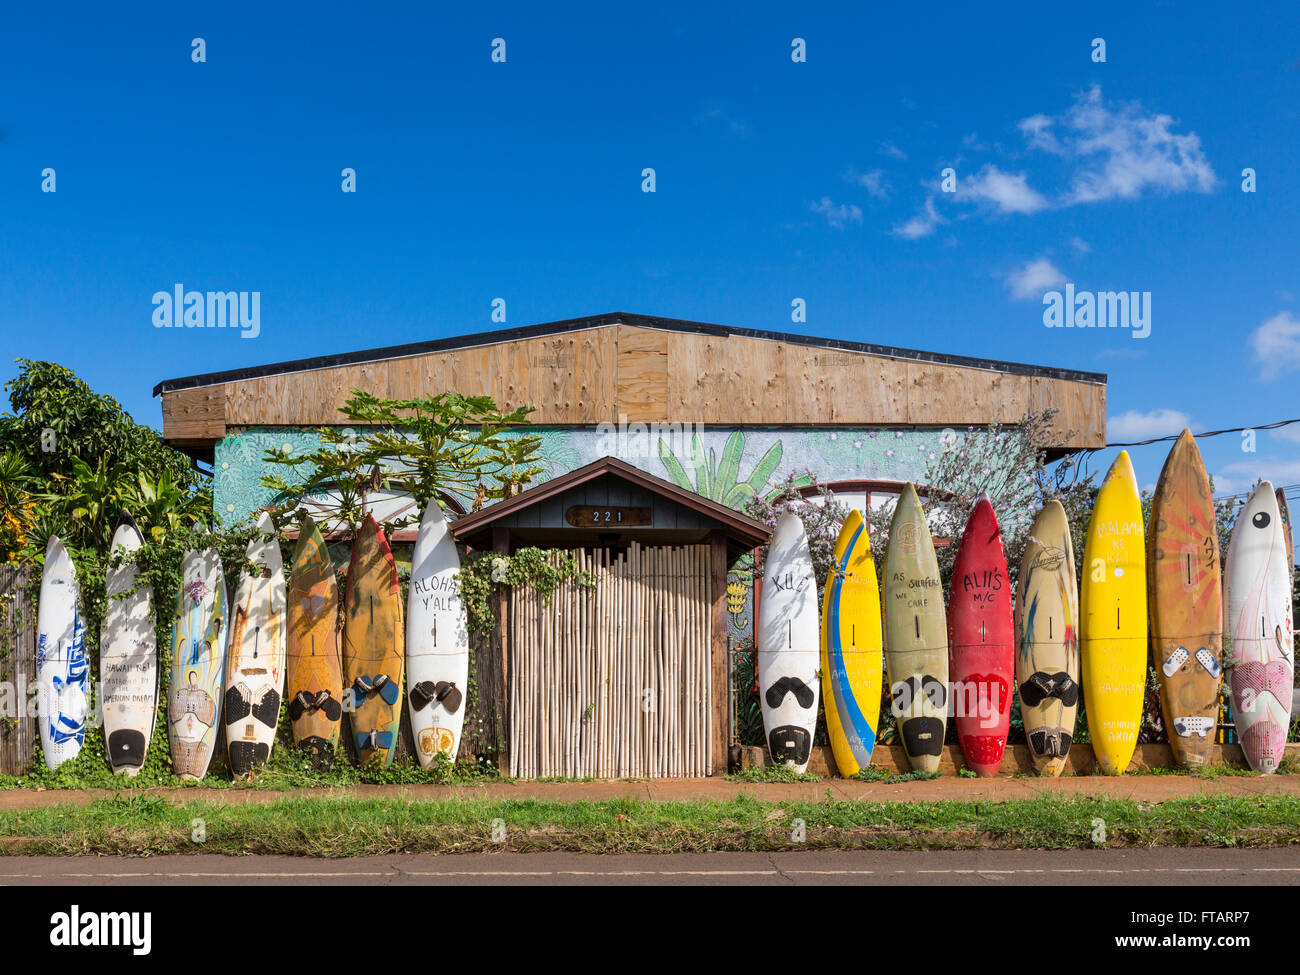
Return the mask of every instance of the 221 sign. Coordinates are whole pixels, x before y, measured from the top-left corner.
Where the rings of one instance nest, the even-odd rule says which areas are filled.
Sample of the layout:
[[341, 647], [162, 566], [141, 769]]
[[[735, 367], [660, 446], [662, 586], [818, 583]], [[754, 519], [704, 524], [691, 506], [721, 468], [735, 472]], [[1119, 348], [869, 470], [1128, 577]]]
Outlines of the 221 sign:
[[572, 506], [566, 510], [566, 522], [575, 527], [608, 527], [649, 526], [652, 522], [651, 508], [641, 507], [601, 506]]

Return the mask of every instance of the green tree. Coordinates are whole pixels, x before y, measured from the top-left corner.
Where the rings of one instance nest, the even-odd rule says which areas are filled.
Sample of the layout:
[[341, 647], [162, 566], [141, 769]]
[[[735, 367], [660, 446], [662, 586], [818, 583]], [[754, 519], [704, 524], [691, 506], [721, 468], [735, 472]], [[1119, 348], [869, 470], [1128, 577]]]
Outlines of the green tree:
[[476, 494], [476, 505], [486, 498], [505, 498], [544, 470], [536, 461], [542, 438], [514, 429], [526, 425], [533, 406], [522, 406], [510, 411], [501, 410], [493, 398], [448, 392], [421, 399], [392, 400], [379, 398], [363, 390], [355, 390], [339, 409], [351, 424], [364, 430], [358, 435], [338, 426], [317, 429], [322, 445], [312, 452], [292, 456], [281, 449], [269, 450], [264, 460], [282, 467], [295, 478], [292, 482], [277, 473], [263, 476], [262, 485], [277, 492], [276, 506], [283, 512], [298, 507], [307, 497], [320, 498], [332, 491], [335, 517], [354, 525], [365, 517], [368, 493], [381, 490], [409, 492], [421, 510], [435, 494]]
[[115, 519], [123, 507], [130, 509], [143, 529], [154, 534], [205, 519], [211, 512], [210, 476], [194, 468], [188, 457], [163, 443], [157, 431], [136, 421], [112, 397], [95, 392], [71, 370], [54, 362], [19, 359], [20, 373], [5, 385], [12, 412], [0, 416], [0, 451], [18, 458], [30, 479], [26, 492], [36, 504], [25, 539], [25, 556], [38, 555], [51, 534], [58, 534], [77, 547], [107, 549]]

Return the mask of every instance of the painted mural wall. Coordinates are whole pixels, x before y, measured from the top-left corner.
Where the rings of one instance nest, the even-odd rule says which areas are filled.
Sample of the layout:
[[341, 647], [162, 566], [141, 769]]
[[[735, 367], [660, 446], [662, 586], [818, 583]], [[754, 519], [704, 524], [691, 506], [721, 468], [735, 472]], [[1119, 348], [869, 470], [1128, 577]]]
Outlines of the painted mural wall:
[[[862, 478], [904, 480], [921, 480], [927, 466], [941, 451], [941, 430], [748, 428], [631, 424], [621, 431], [592, 428], [542, 427], [528, 431], [542, 437], [541, 462], [546, 468], [538, 480], [547, 480], [606, 456], [614, 456], [642, 470], [740, 510], [750, 496], [770, 494], [790, 473], [826, 481]], [[260, 479], [274, 469], [262, 459], [268, 450], [278, 447], [290, 452], [309, 452], [321, 446], [319, 437], [312, 430], [283, 428], [251, 428], [227, 435], [215, 448], [214, 504], [217, 520], [224, 526], [234, 525], [273, 500], [273, 492], [261, 486]]]
[[[856, 479], [923, 480], [928, 464], [942, 451], [942, 431], [880, 428], [842, 429], [740, 428], [679, 424], [630, 424], [617, 429], [610, 425], [594, 428], [542, 427], [528, 431], [542, 437], [540, 456], [545, 470], [537, 480], [547, 480], [611, 455], [654, 475], [741, 511], [750, 497], [771, 495], [790, 473], [807, 483]], [[262, 459], [268, 450], [279, 447], [288, 452], [310, 452], [321, 445], [314, 431], [283, 428], [251, 428], [225, 436], [215, 449], [214, 504], [219, 523], [232, 526], [275, 499], [273, 492], [261, 486], [260, 479], [274, 469]], [[728, 574], [729, 634], [734, 643], [753, 636], [753, 577], [748, 559], [742, 559]], [[463, 498], [468, 509], [473, 497]]]

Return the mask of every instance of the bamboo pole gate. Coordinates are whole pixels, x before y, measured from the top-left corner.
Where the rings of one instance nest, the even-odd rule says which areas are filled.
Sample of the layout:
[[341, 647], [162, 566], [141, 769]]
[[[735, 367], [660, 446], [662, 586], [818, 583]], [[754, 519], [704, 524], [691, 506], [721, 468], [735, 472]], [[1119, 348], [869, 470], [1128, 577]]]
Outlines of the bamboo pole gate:
[[546, 601], [534, 588], [512, 589], [508, 603], [510, 775], [523, 778], [693, 777], [708, 774], [712, 713], [710, 559], [707, 545], [645, 547], [633, 542], [625, 552], [575, 550], [568, 552], [596, 583], [592, 589], [568, 579]]

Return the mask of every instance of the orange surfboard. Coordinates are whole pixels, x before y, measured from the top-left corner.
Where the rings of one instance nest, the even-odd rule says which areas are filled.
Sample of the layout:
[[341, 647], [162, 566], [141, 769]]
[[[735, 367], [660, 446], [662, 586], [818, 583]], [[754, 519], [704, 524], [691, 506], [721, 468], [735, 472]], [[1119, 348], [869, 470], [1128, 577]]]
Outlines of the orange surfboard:
[[1222, 584], [1216, 519], [1208, 476], [1191, 431], [1184, 430], [1166, 459], [1151, 503], [1150, 528], [1147, 534], [1149, 619], [1152, 657], [1160, 684], [1164, 723], [1175, 759], [1186, 768], [1204, 767], [1215, 739], [1222, 668]]
[[318, 527], [310, 518], [304, 518], [293, 560], [288, 595], [287, 615], [288, 619], [286, 668], [287, 692], [286, 696], [295, 744], [310, 750], [315, 763], [331, 760], [337, 747], [342, 709], [342, 672], [338, 627], [338, 594], [333, 565]]
[[399, 731], [405, 643], [402, 603], [397, 571], [389, 543], [373, 516], [367, 517], [354, 541], [346, 588], [346, 613], [343, 642], [344, 675], [347, 686], [345, 694], [350, 704], [350, 725], [359, 760], [363, 763], [391, 764]]

